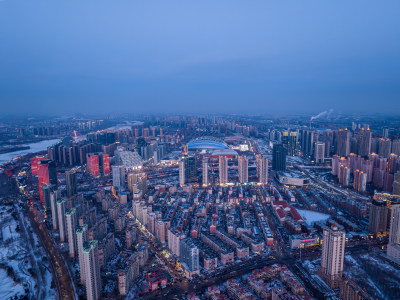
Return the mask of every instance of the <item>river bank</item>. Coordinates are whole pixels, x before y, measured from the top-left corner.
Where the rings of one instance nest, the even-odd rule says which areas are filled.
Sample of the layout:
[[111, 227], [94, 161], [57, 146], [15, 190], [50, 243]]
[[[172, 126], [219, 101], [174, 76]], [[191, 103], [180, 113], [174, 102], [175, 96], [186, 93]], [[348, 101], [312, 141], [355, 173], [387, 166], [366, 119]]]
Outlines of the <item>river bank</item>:
[[0, 165], [2, 165], [9, 162], [13, 159], [17, 157], [26, 155], [31, 153], [35, 153], [47, 150], [48, 147], [60, 141], [59, 139], [53, 139], [51, 140], [45, 140], [40, 142], [21, 145], [24, 149], [19, 149], [19, 150], [6, 153], [0, 153]]

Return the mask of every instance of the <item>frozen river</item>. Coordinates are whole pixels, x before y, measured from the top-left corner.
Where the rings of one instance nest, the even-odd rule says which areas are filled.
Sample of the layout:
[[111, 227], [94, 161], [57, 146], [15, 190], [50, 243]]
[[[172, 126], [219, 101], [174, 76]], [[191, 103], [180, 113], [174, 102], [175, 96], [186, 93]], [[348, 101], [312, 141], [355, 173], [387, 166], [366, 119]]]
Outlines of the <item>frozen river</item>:
[[46, 150], [48, 147], [60, 141], [59, 139], [54, 139], [50, 140], [47, 140], [35, 143], [27, 144], [23, 144], [23, 146], [28, 146], [31, 148], [26, 150], [21, 150], [3, 154], [0, 154], [0, 165], [1, 165], [8, 162], [14, 158], [16, 157], [25, 155], [30, 153], [34, 153]]

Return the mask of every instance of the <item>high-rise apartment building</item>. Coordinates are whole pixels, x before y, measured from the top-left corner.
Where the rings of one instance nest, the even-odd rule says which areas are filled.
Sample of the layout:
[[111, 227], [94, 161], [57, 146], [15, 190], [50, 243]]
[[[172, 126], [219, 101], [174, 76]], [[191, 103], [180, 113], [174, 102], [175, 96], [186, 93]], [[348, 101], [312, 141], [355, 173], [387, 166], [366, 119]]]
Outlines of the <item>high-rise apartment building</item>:
[[142, 128], [142, 136], [144, 137], [148, 137], [149, 135], [149, 128]]
[[400, 155], [400, 141], [398, 138], [397, 140], [393, 140], [392, 142], [392, 146], [391, 153], [393, 153], [397, 155]]
[[368, 129], [361, 128], [363, 129], [358, 133], [357, 138], [357, 151], [358, 155], [366, 157], [367, 156], [371, 153], [372, 136], [372, 132]]
[[393, 205], [392, 208], [390, 225], [389, 242], [387, 249], [387, 256], [398, 264], [400, 264], [400, 205]]
[[[104, 176], [110, 174], [110, 165], [109, 154], [107, 153], [100, 153], [99, 156], [99, 172]], [[111, 147], [109, 146], [102, 146], [105, 147]], [[105, 151], [104, 149], [103, 151]]]
[[259, 183], [266, 184], [268, 183], [268, 160], [265, 156], [261, 155], [257, 155], [257, 161], [256, 159], [257, 169], [257, 175]]
[[44, 184], [45, 185], [51, 184], [57, 186], [57, 182], [56, 163], [47, 159], [44, 159], [39, 162], [38, 169], [38, 180], [39, 194], [41, 203], [43, 203], [43, 192], [42, 188]]
[[398, 156], [397, 155], [392, 153], [392, 154], [389, 155], [387, 161], [387, 172], [393, 174], [398, 170], [400, 169], [400, 165], [399, 163]]
[[129, 249], [132, 247], [137, 239], [137, 236], [136, 231], [134, 227], [129, 227], [125, 232], [126, 244], [126, 248]]
[[63, 199], [61, 199], [56, 202], [57, 210], [57, 216], [59, 233], [60, 241], [62, 242], [66, 242], [66, 222], [65, 217], [66, 205], [66, 201]]
[[67, 198], [71, 197], [76, 194], [77, 191], [76, 176], [75, 170], [70, 170], [65, 172], [66, 182]]
[[349, 186], [350, 184], [350, 168], [346, 166], [348, 165], [341, 164], [339, 168], [338, 177], [340, 185], [341, 184], [345, 186]]
[[282, 132], [282, 135], [281, 142], [285, 150], [285, 154], [288, 154], [289, 148], [289, 132], [286, 130]]
[[190, 157], [185, 157], [184, 161], [185, 165], [185, 175], [186, 179], [192, 179], [197, 177], [196, 161], [196, 157], [194, 156], [188, 156]]
[[185, 185], [186, 178], [185, 173], [185, 164], [184, 159], [181, 159], [179, 162], [179, 185], [181, 186]]
[[384, 128], [383, 126], [382, 134], [384, 138], [388, 138], [389, 134], [389, 129], [386, 125]]
[[191, 272], [198, 270], [199, 270], [200, 267], [199, 262], [199, 248], [196, 246], [191, 238], [186, 238], [181, 240], [180, 241], [180, 260], [186, 268], [187, 269]]
[[219, 181], [220, 185], [224, 185], [224, 184], [228, 183], [228, 159], [225, 155], [221, 155], [220, 157], [219, 155]]
[[389, 240], [389, 244], [400, 244], [400, 206], [398, 203], [397, 205], [393, 205], [392, 208], [390, 220], [390, 229]]
[[189, 157], [184, 157], [180, 160], [179, 165], [179, 181], [181, 186], [184, 185], [187, 180], [189, 180], [193, 179], [197, 177], [196, 160], [196, 156], [191, 156]]
[[86, 276], [85, 269], [85, 265], [83, 253], [84, 245], [89, 241], [88, 230], [88, 225], [86, 224], [81, 225], [76, 231], [77, 248], [79, 264], [80, 276], [80, 282], [85, 285]]
[[161, 220], [157, 220], [155, 223], [155, 236], [159, 242], [164, 243], [166, 239], [166, 223]]
[[293, 131], [295, 132], [290, 132], [289, 140], [288, 151], [288, 155], [291, 156], [295, 156], [297, 153], [297, 145], [298, 139], [297, 132]]
[[242, 155], [238, 157], [238, 164], [239, 182], [242, 183], [247, 183], [248, 181], [248, 160], [244, 155], [243, 157]]
[[380, 138], [378, 144], [378, 153], [381, 157], [388, 158], [390, 154], [391, 150], [391, 140], [388, 138]]
[[393, 187], [393, 194], [396, 195], [400, 195], [400, 171], [397, 171], [394, 176]]
[[127, 296], [135, 280], [139, 274], [139, 256], [138, 252], [134, 252], [136, 253], [131, 254], [129, 258], [123, 263], [121, 267], [118, 271], [117, 273], [118, 279], [118, 286], [119, 294], [122, 296]]
[[61, 191], [59, 190], [53, 190], [55, 191], [50, 192], [50, 203], [52, 218], [51, 217], [52, 222], [52, 226], [53, 230], [57, 230], [58, 228], [58, 219], [57, 202], [61, 197]]
[[350, 151], [350, 132], [347, 128], [345, 129], [339, 129], [339, 131], [337, 133], [337, 148], [336, 146], [338, 156], [346, 157], [349, 155]]
[[314, 155], [314, 159], [316, 163], [324, 163], [325, 155], [325, 143], [321, 142], [316, 142], [315, 145]]
[[44, 209], [44, 212], [47, 218], [49, 218], [51, 214], [51, 201], [50, 196], [51, 192], [54, 188], [54, 186], [50, 184], [48, 184], [42, 186], [42, 194], [43, 200], [42, 204]]
[[343, 269], [344, 258], [345, 244], [345, 232], [338, 229], [335, 225], [331, 228], [325, 228], [323, 234], [323, 243], [322, 252], [321, 267], [320, 274], [332, 288], [337, 287], [338, 283], [337, 281], [342, 277]]
[[131, 172], [127, 174], [127, 178], [128, 190], [132, 192], [134, 192], [134, 187], [133, 187], [137, 182], [137, 178], [135, 173]]
[[358, 191], [361, 192], [365, 192], [366, 190], [367, 177], [367, 173], [364, 172], [359, 170], [360, 169], [356, 169], [354, 172], [354, 177], [353, 188]]
[[37, 156], [30, 159], [31, 166], [31, 169], [32, 175], [37, 175], [39, 170], [39, 164], [41, 160], [45, 160], [47, 158], [44, 156]]
[[72, 208], [65, 213], [66, 223], [67, 241], [68, 239], [69, 254], [70, 258], [74, 258], [76, 255], [77, 249], [76, 230], [77, 222], [77, 218], [76, 209]]
[[370, 231], [375, 234], [387, 232], [387, 229], [388, 214], [389, 212], [385, 201], [376, 200], [372, 200], [369, 217], [369, 231]]
[[272, 170], [277, 171], [285, 171], [286, 169], [286, 153], [285, 149], [282, 144], [275, 144], [273, 145], [272, 166]]
[[178, 257], [180, 257], [181, 256], [180, 251], [180, 241], [185, 238], [185, 234], [179, 231], [174, 228], [169, 228], [167, 231], [168, 248]]
[[98, 242], [96, 239], [84, 244], [83, 253], [83, 258], [85, 266], [85, 271], [86, 279], [85, 277], [86, 295], [87, 300], [97, 300], [101, 298], [101, 283], [100, 270], [99, 259]]
[[301, 133], [301, 152], [302, 152], [304, 156], [311, 156], [313, 155], [314, 135], [315, 134], [313, 131], [307, 130], [302, 130]]
[[88, 153], [86, 158], [87, 162], [87, 172], [93, 176], [95, 176], [99, 175], [99, 156], [92, 153]]
[[202, 163], [203, 168], [202, 179], [202, 183], [204, 187], [208, 186], [208, 160], [205, 158], [203, 158], [203, 165]]
[[113, 185], [115, 187], [123, 187], [125, 184], [125, 168], [121, 165], [116, 165], [112, 167]]

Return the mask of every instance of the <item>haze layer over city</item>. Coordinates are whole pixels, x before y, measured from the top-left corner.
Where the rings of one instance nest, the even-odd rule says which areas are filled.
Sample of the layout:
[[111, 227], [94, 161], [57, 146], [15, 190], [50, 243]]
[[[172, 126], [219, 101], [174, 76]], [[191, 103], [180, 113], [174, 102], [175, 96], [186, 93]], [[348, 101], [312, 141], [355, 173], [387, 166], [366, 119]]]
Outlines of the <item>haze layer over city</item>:
[[80, 1], [2, 0], [0, 5], [0, 251], [0, 299], [183, 299], [187, 300], [226, 299], [340, 299], [345, 300], [400, 299], [400, 17], [400, 1], [320, 1], [224, 1]]

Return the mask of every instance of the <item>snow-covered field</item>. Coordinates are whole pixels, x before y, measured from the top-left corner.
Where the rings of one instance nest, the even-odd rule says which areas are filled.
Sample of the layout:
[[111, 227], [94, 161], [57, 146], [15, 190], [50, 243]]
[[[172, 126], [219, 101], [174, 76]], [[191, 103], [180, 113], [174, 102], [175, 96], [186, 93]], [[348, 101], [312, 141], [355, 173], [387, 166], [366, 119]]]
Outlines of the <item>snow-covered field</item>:
[[[33, 298], [40, 299], [56, 299], [56, 291], [51, 287], [52, 279], [49, 263], [44, 251], [33, 232], [28, 220], [24, 218], [23, 210], [17, 206], [10, 205], [6, 205], [0, 202], [0, 283], [0, 299], [9, 299], [13, 297], [23, 297], [25, 294], [29, 299]], [[19, 220], [20, 216], [22, 220], [21, 224]]]
[[2, 269], [0, 269], [0, 279], [1, 283], [0, 288], [0, 299], [10, 299], [15, 296], [25, 295], [24, 288], [21, 284], [16, 283], [14, 280], [9, 277], [8, 276], [6, 271]]
[[347, 277], [354, 278], [359, 285], [367, 290], [367, 291], [373, 298], [380, 299], [400, 299], [400, 288], [399, 284], [400, 280], [400, 269], [383, 258], [382, 254], [385, 254], [380, 250], [375, 250], [367, 253], [348, 255], [345, 256], [345, 262], [344, 275]]
[[[363, 251], [351, 254], [346, 252], [345, 257], [343, 274], [346, 278], [353, 279], [361, 288], [366, 290], [369, 295], [374, 299], [400, 299], [400, 268], [387, 261], [382, 255], [383, 254], [382, 250], [375, 249], [371, 251]], [[313, 260], [303, 262], [303, 266], [311, 275], [315, 280], [325, 285], [321, 279], [316, 275], [317, 269], [321, 263], [321, 258], [317, 258]]]
[[324, 222], [330, 218], [330, 215], [324, 214], [322, 213], [309, 210], [303, 210], [297, 209], [298, 212], [303, 219], [307, 224], [311, 225], [316, 222]]

